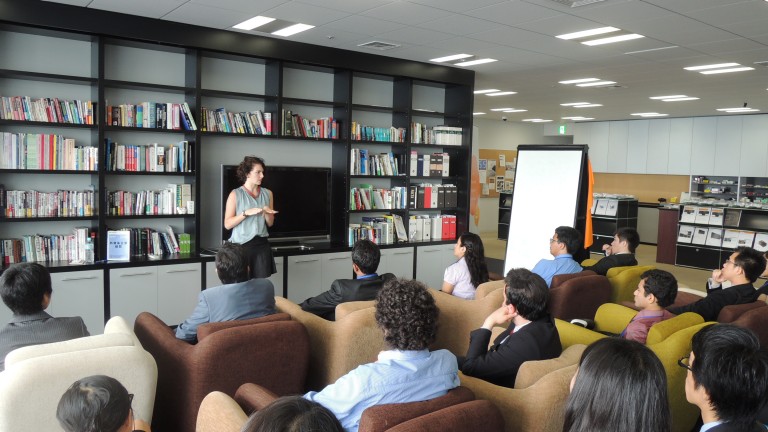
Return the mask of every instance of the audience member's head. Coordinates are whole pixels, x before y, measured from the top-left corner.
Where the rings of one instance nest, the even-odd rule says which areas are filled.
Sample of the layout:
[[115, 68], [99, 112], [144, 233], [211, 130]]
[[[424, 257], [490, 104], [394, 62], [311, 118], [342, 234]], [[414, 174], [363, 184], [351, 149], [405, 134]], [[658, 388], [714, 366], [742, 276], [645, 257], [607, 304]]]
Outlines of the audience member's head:
[[6, 269], [0, 278], [0, 295], [3, 301], [15, 315], [29, 315], [43, 311], [48, 305], [52, 292], [52, 286], [50, 274], [45, 267], [36, 262], [15, 264]]
[[728, 324], [715, 324], [699, 331], [692, 339], [692, 352], [687, 359], [681, 359], [680, 364], [688, 369], [685, 386], [687, 400], [701, 409], [704, 423], [719, 420], [737, 426], [736, 430], [752, 430], [758, 414], [768, 399], [768, 352], [760, 349], [759, 341], [753, 332], [747, 329]]
[[531, 321], [537, 320], [545, 314], [548, 308], [550, 293], [546, 283], [542, 277], [524, 268], [518, 268], [509, 270], [505, 278], [505, 304], [512, 305], [517, 309], [517, 313], [522, 317]]
[[[573, 255], [581, 248], [581, 235], [578, 230], [567, 226], [560, 226], [555, 229], [555, 233], [551, 241], [550, 247], [552, 255], [556, 256], [565, 253]], [[562, 248], [558, 246], [562, 244]], [[563, 248], [563, 252], [559, 250]]]
[[643, 431], [666, 432], [671, 431], [671, 417], [668, 404], [666, 375], [662, 364], [655, 354], [645, 346], [637, 342], [619, 338], [604, 338], [592, 344], [583, 352], [576, 375], [571, 382], [571, 393], [566, 405], [564, 432], [639, 432]]
[[304, 399], [300, 396], [286, 396], [276, 400], [268, 406], [252, 415], [243, 427], [241, 432], [343, 432], [344, 430], [334, 414], [318, 403]]
[[637, 291], [638, 296], [635, 297], [635, 305], [644, 309], [649, 305], [655, 304], [664, 309], [675, 301], [678, 291], [678, 283], [675, 277], [669, 272], [657, 269], [645, 271], [641, 276]]
[[743, 272], [743, 277], [753, 284], [766, 268], [766, 259], [761, 252], [749, 247], [738, 247], [731, 256], [723, 265], [723, 271], [726, 271], [728, 265], [732, 265], [734, 272]]
[[355, 241], [352, 252], [352, 263], [357, 266], [364, 275], [372, 274], [375, 273], [379, 266], [381, 254], [378, 246], [371, 241], [366, 239]]
[[228, 284], [244, 282], [250, 279], [248, 258], [245, 248], [239, 244], [226, 241], [218, 251], [215, 258], [215, 263], [217, 274], [223, 284]]
[[468, 232], [461, 235], [458, 240], [456, 246], [463, 249], [463, 257], [469, 270], [472, 285], [476, 287], [489, 280], [482, 239], [475, 233]]
[[56, 416], [63, 429], [67, 432], [120, 432], [133, 430], [133, 419], [131, 405], [133, 397], [120, 382], [113, 378], [102, 375], [95, 375], [78, 380], [67, 389], [61, 398], [57, 407]]
[[[614, 241], [611, 245], [612, 247], [613, 253], [624, 252], [635, 253], [636, 249], [640, 243], [639, 233], [633, 228], [628, 227], [624, 227], [616, 230]], [[619, 242], [616, 242], [617, 238]]]
[[386, 283], [377, 296], [375, 310], [375, 320], [384, 333], [384, 339], [389, 348], [399, 350], [424, 350], [435, 340], [437, 331], [437, 322], [439, 310], [432, 295], [428, 291], [424, 284], [416, 280], [400, 279], [395, 279]]

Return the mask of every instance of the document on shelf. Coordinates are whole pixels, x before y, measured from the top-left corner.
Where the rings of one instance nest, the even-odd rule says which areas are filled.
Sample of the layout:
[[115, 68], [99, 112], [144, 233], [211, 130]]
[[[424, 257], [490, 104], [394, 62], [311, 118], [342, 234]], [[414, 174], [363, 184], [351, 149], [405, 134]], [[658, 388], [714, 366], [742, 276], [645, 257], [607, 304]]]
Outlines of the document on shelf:
[[694, 232], [693, 236], [692, 243], [693, 244], [705, 245], [706, 243], [709, 231], [709, 228], [701, 227], [694, 227]]
[[724, 221], [724, 225], [732, 227], [739, 227], [740, 219], [742, 211], [739, 209], [734, 209], [728, 208], [725, 212]]
[[711, 213], [709, 219], [709, 224], [712, 225], [723, 226], [724, 216], [724, 209], [722, 208], [712, 208]]
[[721, 247], [723, 234], [723, 230], [718, 228], [709, 228], [709, 231], [706, 242], [706, 245], [711, 246], [717, 247]]
[[765, 252], [768, 251], [768, 233], [756, 233], [754, 241], [754, 249], [755, 249], [761, 252]]
[[723, 238], [722, 247], [729, 249], [734, 249], [738, 247], [738, 240], [740, 232], [739, 230], [731, 229], [725, 229], [724, 231]]
[[607, 201], [609, 200], [603, 199], [599, 199], [597, 205], [597, 209], [595, 213], [597, 215], [606, 215], [607, 207]]
[[607, 208], [605, 214], [605, 215], [610, 216], [615, 216], [617, 215], [618, 205], [619, 204], [618, 200], [607, 200]]
[[740, 231], [738, 242], [738, 246], [752, 247], [754, 240], [755, 236], [755, 232], [751, 231]]
[[696, 206], [686, 205], [683, 209], [680, 220], [681, 223], [695, 223], [696, 214], [698, 209]]
[[697, 224], [709, 224], [709, 219], [711, 214], [711, 210], [713, 210], [709, 207], [698, 207], [698, 209], [696, 213], [695, 222]]
[[689, 225], [680, 225], [678, 237], [677, 242], [680, 243], [690, 243], [692, 242], [694, 227]]

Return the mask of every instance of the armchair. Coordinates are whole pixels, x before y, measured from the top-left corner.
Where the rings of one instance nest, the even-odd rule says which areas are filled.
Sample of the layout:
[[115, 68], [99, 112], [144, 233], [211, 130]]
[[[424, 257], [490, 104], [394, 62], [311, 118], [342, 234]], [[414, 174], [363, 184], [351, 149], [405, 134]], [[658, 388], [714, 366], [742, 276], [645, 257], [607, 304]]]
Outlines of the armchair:
[[718, 316], [718, 322], [723, 323], [731, 323], [735, 325], [749, 329], [756, 333], [760, 341], [762, 347], [768, 346], [768, 304], [764, 301], [759, 300], [751, 303], [738, 305], [730, 305], [723, 308]]
[[595, 274], [590, 271], [573, 274], [579, 277], [571, 277], [564, 280], [555, 285], [555, 278], [573, 275], [559, 275], [554, 277], [550, 293], [550, 300], [549, 309], [552, 316], [568, 321], [575, 318], [586, 318], [593, 317], [600, 306], [610, 301], [612, 289], [611, 285], [607, 277]]
[[455, 405], [421, 416], [400, 424], [387, 430], [391, 432], [435, 432], [452, 431], [461, 432], [471, 430], [481, 430], [485, 432], [504, 432], [504, 419], [499, 409], [488, 400], [476, 400]]
[[655, 269], [655, 266], [625, 266], [623, 267], [615, 267], [608, 270], [607, 276], [612, 287], [612, 291], [611, 302], [616, 303], [620, 303], [624, 301], [633, 301], [633, 293], [637, 287], [640, 281], [640, 275], [648, 270]]
[[430, 290], [440, 311], [438, 322], [437, 338], [429, 349], [447, 349], [457, 356], [465, 355], [469, 346], [469, 335], [471, 331], [480, 327], [487, 316], [501, 306], [504, 294], [503, 290], [497, 289], [492, 291], [482, 299], [470, 300], [463, 299], [435, 290]]
[[198, 344], [192, 345], [176, 338], [174, 332], [158, 318], [145, 311], [136, 318], [135, 327], [137, 337], [157, 361], [159, 373], [157, 396], [152, 424], [155, 430], [190, 432], [195, 430], [196, 418], [201, 401], [210, 392], [219, 391], [232, 395], [241, 384], [248, 382], [257, 382], [281, 395], [303, 392], [309, 361], [309, 343], [307, 333], [302, 324], [290, 320], [287, 314], [276, 314], [254, 319], [201, 325], [198, 334]]

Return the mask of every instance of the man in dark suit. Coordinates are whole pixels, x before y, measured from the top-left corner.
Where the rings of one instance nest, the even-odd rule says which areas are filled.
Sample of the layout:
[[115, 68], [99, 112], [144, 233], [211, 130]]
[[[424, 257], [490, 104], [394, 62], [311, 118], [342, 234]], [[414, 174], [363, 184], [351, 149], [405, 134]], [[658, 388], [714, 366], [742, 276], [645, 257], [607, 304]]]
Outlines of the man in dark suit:
[[616, 231], [612, 243], [603, 245], [603, 250], [606, 256], [598, 261], [595, 265], [584, 267], [584, 270], [591, 270], [600, 275], [605, 276], [610, 268], [624, 266], [634, 266], [638, 264], [635, 255], [635, 251], [640, 242], [639, 234], [635, 229], [626, 227]]
[[335, 321], [335, 309], [337, 305], [345, 302], [374, 300], [378, 292], [386, 281], [396, 278], [391, 272], [380, 275], [376, 273], [380, 260], [381, 255], [378, 246], [369, 240], [360, 240], [355, 243], [352, 252], [352, 269], [357, 278], [353, 279], [338, 279], [333, 282], [329, 290], [306, 300], [300, 305], [303, 310], [310, 312], [330, 321]]
[[198, 326], [206, 323], [252, 319], [276, 313], [274, 287], [269, 279], [251, 278], [247, 252], [244, 246], [236, 243], [226, 242], [217, 252], [215, 262], [217, 274], [223, 285], [206, 289], [199, 294], [198, 304], [190, 316], [176, 328], [176, 338], [191, 342], [196, 342]]
[[52, 292], [52, 283], [48, 269], [37, 263], [18, 263], [5, 270], [0, 278], [0, 295], [4, 303], [12, 311], [13, 316], [9, 323], [0, 330], [0, 371], [4, 370], [5, 355], [16, 349], [26, 346], [58, 342], [90, 335], [81, 317], [54, 318], [44, 311], [50, 304]]
[[686, 400], [700, 408], [703, 425], [700, 431], [721, 432], [750, 432], [765, 431], [765, 427], [756, 421], [758, 414], [768, 399], [768, 352], [760, 349], [759, 340], [752, 331], [729, 324], [717, 324], [700, 330], [692, 339], [692, 353], [679, 361], [680, 366], [688, 369], [685, 384]]
[[[542, 277], [526, 269], [511, 269], [505, 278], [505, 298], [501, 307], [488, 316], [480, 329], [472, 331], [470, 335], [470, 344], [466, 356], [458, 359], [460, 370], [466, 375], [476, 377], [504, 387], [514, 387], [516, 376], [521, 364], [526, 361], [550, 359], [559, 356], [562, 350], [558, 332], [553, 319], [547, 312], [549, 297], [549, 289]], [[488, 347], [493, 327], [510, 321], [510, 324], [506, 331], [499, 335], [490, 349]]]

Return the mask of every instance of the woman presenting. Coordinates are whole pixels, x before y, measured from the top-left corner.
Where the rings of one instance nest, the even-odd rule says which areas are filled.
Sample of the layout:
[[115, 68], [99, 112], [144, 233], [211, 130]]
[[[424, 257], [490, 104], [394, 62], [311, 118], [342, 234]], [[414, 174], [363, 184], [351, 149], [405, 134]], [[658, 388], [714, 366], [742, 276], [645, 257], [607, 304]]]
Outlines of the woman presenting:
[[246, 156], [239, 165], [237, 171], [238, 178], [244, 185], [234, 190], [229, 194], [226, 204], [224, 222], [224, 227], [233, 231], [229, 241], [244, 245], [249, 257], [251, 278], [267, 278], [276, 272], [276, 268], [272, 252], [267, 239], [269, 234], [267, 228], [273, 226], [276, 211], [272, 209], [273, 203], [272, 191], [261, 187], [261, 183], [264, 177], [265, 163], [263, 159], [255, 156]]

